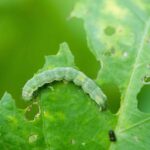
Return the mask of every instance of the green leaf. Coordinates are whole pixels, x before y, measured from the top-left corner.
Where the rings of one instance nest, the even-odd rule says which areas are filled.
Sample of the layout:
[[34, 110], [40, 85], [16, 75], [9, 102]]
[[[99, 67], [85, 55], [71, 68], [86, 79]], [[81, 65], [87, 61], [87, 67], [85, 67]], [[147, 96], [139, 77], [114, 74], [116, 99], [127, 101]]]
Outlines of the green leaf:
[[[101, 112], [97, 104], [86, 94], [84, 92], [81, 88], [72, 83], [66, 81], [62, 82], [58, 81], [60, 82], [55, 82], [43, 88], [39, 91], [40, 95], [38, 98], [40, 105], [40, 109], [42, 120], [42, 128], [47, 148], [50, 149], [72, 149], [76, 150], [78, 149], [82, 150], [87, 149], [91, 150], [96, 149], [100, 149], [98, 148], [104, 149], [109, 146], [109, 142], [108, 131], [113, 128], [115, 119], [109, 111]], [[67, 46], [60, 46], [60, 50], [56, 56], [51, 56], [47, 57], [46, 64], [43, 69], [51, 67], [51, 62], [53, 62], [53, 66], [70, 66], [74, 67], [74, 61], [70, 51]]]
[[15, 103], [10, 94], [6, 93], [5, 93], [0, 102], [0, 148], [3, 150], [20, 150], [24, 149], [27, 150], [31, 149], [42, 150], [42, 147], [44, 147], [44, 143], [43, 136], [40, 129], [40, 124], [39, 119], [37, 119], [31, 122], [28, 121], [24, 116], [25, 111], [17, 108], [15, 105]]
[[[39, 116], [32, 121], [27, 120], [25, 117], [25, 111], [17, 108], [14, 101], [10, 95], [6, 93], [0, 102], [0, 134], [3, 138], [0, 138], [0, 146], [4, 149], [22, 149], [22, 147], [25, 149], [39, 150], [44, 149], [83, 149], [87, 149], [91, 150], [96, 149], [104, 149], [109, 146], [110, 140], [109, 142], [108, 131], [113, 128], [116, 121], [115, 117], [108, 111], [101, 112], [99, 106], [79, 87], [72, 83], [65, 81], [63, 82], [55, 82], [49, 85], [44, 86], [43, 88], [39, 89], [37, 98], [39, 106]], [[76, 67], [74, 63], [74, 59], [69, 48], [66, 43], [62, 43], [60, 47], [58, 54], [54, 56], [48, 56], [45, 65], [39, 72], [55, 67], [66, 66]]]
[[[141, 112], [137, 107], [137, 96], [144, 84], [145, 76], [150, 75], [150, 45], [149, 41], [150, 35], [150, 18], [149, 20], [150, 10], [148, 1], [132, 0], [114, 0], [110, 1], [106, 0], [84, 0], [77, 3], [72, 15], [83, 19], [85, 28], [87, 35], [88, 44], [91, 51], [101, 64], [101, 68], [98, 74], [96, 81], [99, 85], [103, 86], [108, 85], [112, 87], [116, 85], [121, 94], [121, 105], [117, 114], [113, 115], [109, 110], [101, 112], [97, 104], [79, 87], [67, 81], [57, 82], [47, 85], [39, 89], [37, 99], [39, 102], [39, 116], [32, 121], [27, 120], [25, 117], [25, 111], [17, 108], [13, 99], [7, 92], [5, 94], [0, 102], [0, 148], [5, 150], [8, 149], [30, 149], [34, 150], [51, 149], [91, 150], [95, 149], [106, 150], [120, 150], [125, 149], [130, 150], [135, 149], [139, 150], [143, 149], [148, 150], [150, 144], [149, 140], [150, 134], [149, 130], [150, 126], [150, 114]], [[38, 71], [39, 72], [57, 67], [64, 67], [66, 66], [75, 67], [74, 58], [67, 44], [63, 43], [60, 47], [58, 54], [56, 55], [46, 57], [46, 62], [43, 68]], [[117, 138], [116, 142], [110, 141], [108, 134], [110, 129], [114, 130]]]
[[117, 119], [115, 132], [117, 137], [117, 142], [110, 144], [109, 149], [126, 149], [130, 150], [135, 149], [139, 150], [144, 149], [146, 150], [149, 149], [150, 141], [149, 143], [150, 132], [148, 132], [150, 127], [150, 114], [146, 114], [138, 110], [137, 106], [138, 104], [137, 99], [137, 95], [140, 91], [144, 85], [143, 80], [146, 75], [150, 75], [150, 71], [149, 67], [150, 63], [150, 45], [149, 41], [150, 35], [150, 10], [148, 1], [124, 0], [123, 1], [115, 0], [110, 1], [108, 0], [85, 0], [77, 3], [75, 8], [71, 15], [83, 19], [85, 28], [87, 34], [88, 44], [92, 52], [95, 56], [101, 63], [102, 67], [97, 77], [97, 82], [102, 85], [108, 84], [109, 85], [114, 84], [118, 86], [120, 90], [121, 94], [121, 105], [119, 110], [116, 115]]

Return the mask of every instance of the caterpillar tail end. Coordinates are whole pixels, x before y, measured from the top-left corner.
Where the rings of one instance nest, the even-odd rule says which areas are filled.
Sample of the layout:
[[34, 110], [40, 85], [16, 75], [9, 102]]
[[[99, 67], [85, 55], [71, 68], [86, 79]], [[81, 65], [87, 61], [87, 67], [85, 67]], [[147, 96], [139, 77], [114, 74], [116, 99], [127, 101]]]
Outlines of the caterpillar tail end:
[[108, 110], [107, 109], [107, 99], [105, 95], [103, 98], [103, 102], [99, 104], [101, 108], [99, 109], [102, 111]]

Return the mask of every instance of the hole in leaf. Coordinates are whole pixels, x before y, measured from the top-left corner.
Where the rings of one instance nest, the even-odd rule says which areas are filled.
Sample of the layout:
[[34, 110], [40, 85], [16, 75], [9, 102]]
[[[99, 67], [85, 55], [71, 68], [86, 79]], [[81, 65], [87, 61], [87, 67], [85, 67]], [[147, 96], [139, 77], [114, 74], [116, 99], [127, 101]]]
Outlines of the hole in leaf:
[[138, 106], [139, 110], [146, 113], [150, 113], [150, 108], [149, 110], [150, 102], [150, 85], [144, 85], [139, 93], [137, 97], [138, 101]]
[[116, 114], [120, 106], [120, 99], [121, 95], [118, 87], [114, 84], [104, 84], [102, 88], [104, 92], [107, 96], [108, 105], [108, 109], [113, 113], [115, 114], [115, 112]]
[[146, 84], [150, 84], [150, 76], [145, 76], [143, 79], [143, 83]]
[[25, 117], [29, 120], [34, 120], [35, 116], [39, 113], [39, 107], [37, 103], [32, 103], [34, 104], [29, 105], [26, 109]]
[[113, 36], [111, 35], [115, 34], [116, 31], [114, 27], [110, 26], [107, 26], [104, 30], [105, 34], [108, 36]]

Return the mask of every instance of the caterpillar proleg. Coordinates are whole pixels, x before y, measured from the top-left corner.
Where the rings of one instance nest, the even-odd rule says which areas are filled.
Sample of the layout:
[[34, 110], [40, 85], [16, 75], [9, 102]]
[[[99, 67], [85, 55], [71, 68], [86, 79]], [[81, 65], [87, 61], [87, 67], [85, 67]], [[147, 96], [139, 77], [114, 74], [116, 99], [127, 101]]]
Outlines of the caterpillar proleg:
[[29, 100], [32, 99], [34, 92], [39, 88], [48, 83], [50, 83], [54, 81], [66, 80], [67, 81], [73, 81], [74, 83], [75, 84], [82, 87], [83, 91], [89, 95], [101, 108], [103, 111], [106, 107], [106, 97], [102, 91], [96, 84], [94, 81], [81, 72], [73, 68], [69, 67], [59, 67], [49, 70], [47, 70], [34, 76], [34, 77], [27, 82], [23, 88], [23, 90], [22, 95], [25, 100]]

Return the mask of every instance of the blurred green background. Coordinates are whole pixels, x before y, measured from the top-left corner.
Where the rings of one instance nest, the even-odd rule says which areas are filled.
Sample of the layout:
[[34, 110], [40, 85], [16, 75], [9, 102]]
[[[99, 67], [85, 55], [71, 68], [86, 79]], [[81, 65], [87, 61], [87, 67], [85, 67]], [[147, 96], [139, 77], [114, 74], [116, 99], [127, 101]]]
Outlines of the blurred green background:
[[64, 1], [56, 0], [0, 0], [0, 72], [0, 98], [6, 90], [17, 100], [17, 106], [23, 106], [24, 104], [21, 97], [21, 91], [24, 84], [27, 80], [31, 78], [36, 71], [41, 68], [44, 63], [44, 55], [56, 54], [59, 48], [59, 43], [66, 41], [69, 45], [71, 50], [75, 57], [75, 61], [78, 67], [84, 72], [91, 77], [95, 79], [99, 66], [99, 64], [91, 53], [87, 47], [86, 39], [86, 35], [84, 29], [82, 20], [76, 19], [75, 18], [69, 19], [69, 15], [74, 5], [77, 0], [62, 0]]

